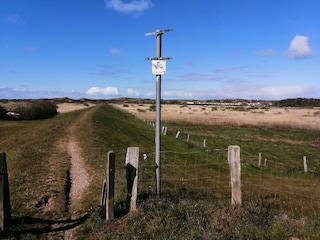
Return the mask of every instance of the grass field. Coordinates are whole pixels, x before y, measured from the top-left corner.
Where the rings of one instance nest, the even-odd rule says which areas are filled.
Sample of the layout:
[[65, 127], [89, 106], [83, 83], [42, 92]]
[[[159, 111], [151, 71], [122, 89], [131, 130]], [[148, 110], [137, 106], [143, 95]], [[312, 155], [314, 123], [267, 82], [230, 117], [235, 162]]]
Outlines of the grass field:
[[[261, 118], [258, 125], [253, 122], [242, 122], [239, 116], [268, 116], [273, 110], [259, 109], [243, 110], [179, 107], [175, 107], [176, 115], [167, 108], [163, 108], [163, 125], [168, 126], [168, 135], [162, 137], [162, 148], [164, 161], [162, 175], [163, 181], [161, 198], [154, 196], [153, 170], [149, 166], [153, 165], [154, 139], [154, 128], [139, 119], [154, 119], [155, 113], [148, 110], [150, 106], [130, 106], [118, 105], [117, 108], [105, 104], [77, 110], [63, 112], [54, 118], [37, 121], [0, 121], [0, 150], [7, 153], [13, 222], [3, 239], [63, 239], [67, 230], [76, 227], [72, 239], [288, 239], [293, 236], [303, 239], [320, 239], [319, 213], [319, 192], [320, 182], [318, 174], [303, 174], [301, 167], [302, 156], [307, 156], [311, 160], [313, 169], [319, 169], [319, 160], [320, 130], [312, 123], [318, 120], [317, 110], [301, 110], [300, 116], [313, 122], [300, 124], [297, 115], [292, 119], [284, 117], [282, 122], [263, 122]], [[196, 173], [186, 167], [188, 155], [179, 153], [197, 152], [196, 159], [198, 164], [195, 178], [210, 174], [228, 178], [228, 166], [224, 154], [216, 154], [215, 149], [225, 149], [230, 145], [239, 145], [243, 154], [243, 205], [239, 207], [230, 206], [230, 189], [227, 185], [213, 189], [203, 184], [216, 184], [214, 179], [206, 181], [180, 181], [187, 175]], [[70, 169], [70, 158], [65, 143], [71, 135], [76, 139], [87, 171], [90, 176], [90, 184], [78, 205], [77, 214], [73, 215], [68, 211], [69, 205], [68, 173]], [[140, 177], [149, 180], [141, 183], [137, 213], [125, 214], [126, 187], [124, 162], [126, 148], [130, 146], [140, 147], [140, 153], [148, 153], [148, 159], [140, 162]], [[106, 156], [109, 149], [116, 153], [116, 220], [106, 223], [102, 218], [100, 203], [102, 181], [105, 177], [106, 165]], [[291, 166], [291, 170], [272, 168], [261, 169], [252, 164], [249, 156], [256, 156], [261, 151], [265, 159], [279, 160], [287, 166]], [[239, 114], [233, 121], [224, 119], [214, 120], [212, 116], [225, 113]], [[173, 137], [177, 131], [192, 135], [192, 142]], [[269, 186], [265, 192], [253, 186], [264, 178]], [[276, 109], [272, 116], [282, 116], [294, 110]], [[212, 151], [205, 151], [201, 146], [201, 142], [204, 137]], [[171, 160], [175, 163], [166, 165], [165, 162]], [[173, 177], [180, 180], [172, 182]], [[296, 197], [300, 194], [307, 197]], [[170, 152], [178, 153], [173, 156]]]

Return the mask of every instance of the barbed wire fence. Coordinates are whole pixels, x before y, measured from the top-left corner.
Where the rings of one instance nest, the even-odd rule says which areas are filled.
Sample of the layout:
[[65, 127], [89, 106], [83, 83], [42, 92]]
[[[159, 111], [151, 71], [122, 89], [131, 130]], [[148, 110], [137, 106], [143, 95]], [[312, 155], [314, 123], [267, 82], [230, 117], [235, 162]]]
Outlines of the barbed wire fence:
[[[319, 164], [319, 159], [307, 159], [305, 155], [301, 161], [301, 165], [293, 164], [286, 164], [276, 159], [269, 159], [263, 158], [263, 153], [252, 154], [241, 150], [241, 189], [243, 202], [250, 203], [262, 203], [268, 206], [276, 207], [283, 210], [313, 212], [320, 207], [320, 173], [316, 168]], [[230, 202], [231, 196], [231, 192], [230, 171], [228, 161], [228, 149], [211, 149], [205, 139], [201, 140], [193, 138], [191, 139], [189, 135], [179, 131], [168, 133], [167, 128], [163, 128], [164, 135], [185, 141], [200, 149], [197, 151], [183, 152], [161, 151], [161, 177], [162, 193], [168, 195], [179, 198], [190, 198], [210, 200], [225, 203]], [[140, 162], [139, 183], [139, 191], [145, 194], [154, 194], [155, 184], [155, 173], [154, 153], [146, 154]], [[152, 126], [151, 121], [146, 123]]]

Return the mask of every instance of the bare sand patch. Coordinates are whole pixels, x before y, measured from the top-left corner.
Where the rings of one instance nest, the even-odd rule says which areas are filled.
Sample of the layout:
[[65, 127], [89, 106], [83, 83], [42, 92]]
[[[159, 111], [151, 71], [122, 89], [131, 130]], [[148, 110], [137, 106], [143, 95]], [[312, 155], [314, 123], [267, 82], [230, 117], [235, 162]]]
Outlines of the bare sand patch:
[[[220, 124], [243, 125], [261, 126], [262, 125], [279, 125], [295, 127], [306, 129], [320, 129], [320, 109], [289, 108], [277, 108], [277, 107], [253, 109], [244, 107], [240, 108], [234, 107], [223, 107], [195, 105], [187, 105], [187, 106], [171, 104], [162, 104], [161, 119], [167, 121], [174, 120], [192, 123], [207, 124]], [[129, 105], [113, 104], [114, 106], [131, 113], [137, 116], [138, 118], [146, 120], [154, 121], [156, 116], [155, 112], [149, 111], [151, 104], [131, 104]]]
[[63, 113], [72, 111], [86, 108], [93, 106], [95, 105], [90, 103], [89, 103], [85, 105], [86, 104], [74, 103], [60, 103], [62, 104], [57, 104], [57, 110], [59, 113]]

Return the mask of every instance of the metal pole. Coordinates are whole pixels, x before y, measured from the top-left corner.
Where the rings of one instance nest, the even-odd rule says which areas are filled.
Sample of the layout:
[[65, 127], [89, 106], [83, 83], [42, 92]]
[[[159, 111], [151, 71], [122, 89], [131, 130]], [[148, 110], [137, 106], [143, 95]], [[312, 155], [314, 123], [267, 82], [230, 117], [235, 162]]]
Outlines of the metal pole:
[[[161, 189], [161, 135], [161, 76], [163, 73], [161, 74], [156, 74], [156, 117], [155, 138], [155, 147], [156, 155], [155, 153], [156, 175], [156, 194], [160, 197]], [[170, 60], [173, 58], [162, 58], [162, 34], [166, 32], [172, 31], [172, 29], [168, 29], [166, 30], [157, 30], [154, 32], [149, 33], [145, 34], [146, 36], [155, 35], [156, 35], [156, 57], [154, 58], [147, 58], [147, 60]]]
[[[161, 158], [160, 154], [161, 150], [161, 102], [161, 75], [156, 75], [156, 123], [155, 134], [156, 140], [155, 138], [156, 148], [156, 160], [155, 158], [156, 164], [156, 192], [158, 196], [160, 196], [161, 190]], [[160, 59], [161, 57], [162, 45], [162, 33], [156, 35], [156, 58]]]
[[161, 151], [161, 137], [160, 133], [161, 125], [161, 75], [157, 75], [156, 78], [156, 86], [157, 90], [156, 97], [156, 127], [155, 132], [156, 140], [155, 138], [156, 146], [156, 160], [155, 158], [156, 164], [156, 192], [158, 196], [160, 196], [161, 188], [161, 155], [160, 157]]

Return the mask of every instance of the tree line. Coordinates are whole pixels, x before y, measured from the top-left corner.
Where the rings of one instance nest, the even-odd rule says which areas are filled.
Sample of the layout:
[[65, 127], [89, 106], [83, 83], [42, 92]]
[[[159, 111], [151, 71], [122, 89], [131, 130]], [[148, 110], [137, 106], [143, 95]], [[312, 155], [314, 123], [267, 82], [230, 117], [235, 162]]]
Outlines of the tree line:
[[287, 99], [281, 100], [274, 102], [274, 106], [283, 107], [307, 107], [305, 108], [312, 107], [320, 107], [320, 99], [312, 98], [290, 98], [292, 99]]

